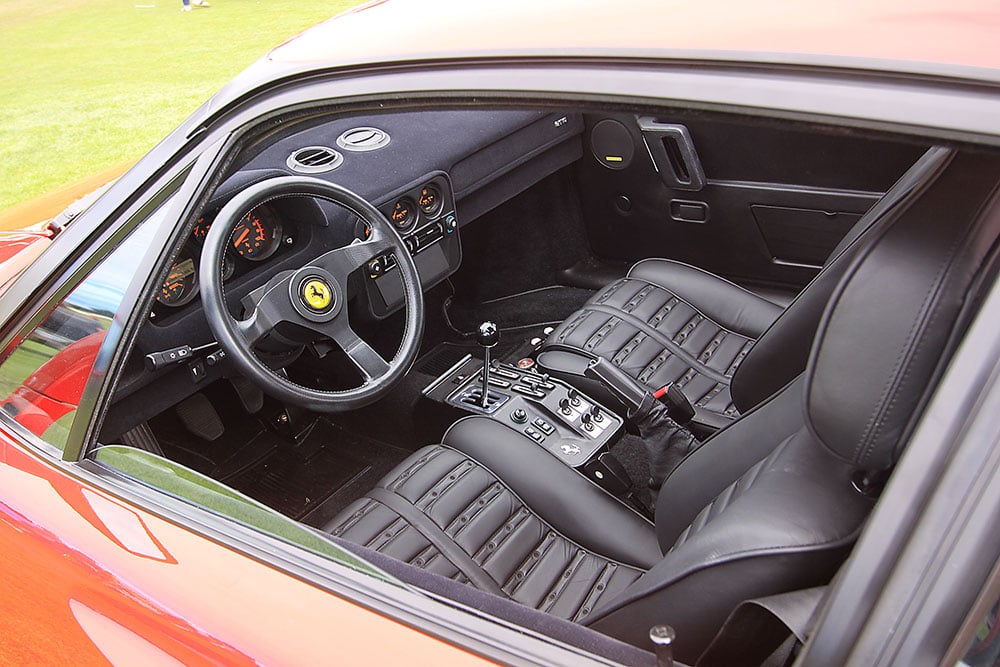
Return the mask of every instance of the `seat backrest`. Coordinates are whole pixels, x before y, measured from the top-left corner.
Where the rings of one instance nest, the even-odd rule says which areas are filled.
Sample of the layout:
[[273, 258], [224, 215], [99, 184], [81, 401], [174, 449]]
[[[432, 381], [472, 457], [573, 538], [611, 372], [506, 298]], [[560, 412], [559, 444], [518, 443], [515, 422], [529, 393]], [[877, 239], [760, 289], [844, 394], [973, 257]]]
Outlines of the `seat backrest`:
[[739, 601], [825, 584], [849, 552], [876, 500], [866, 482], [874, 473], [891, 469], [963, 323], [964, 306], [985, 266], [992, 261], [994, 243], [1000, 235], [1000, 206], [995, 189], [1000, 180], [1000, 156], [961, 154], [954, 157], [905, 212], [886, 224], [855, 256], [832, 293], [815, 336], [805, 373], [752, 411], [722, 431], [684, 460], [667, 480], [658, 497], [656, 532], [665, 557], [620, 595], [595, 611], [589, 624], [596, 629], [642, 646], [649, 626], [663, 622], [675, 627], [677, 657], [692, 664]]
[[940, 147], [932, 147], [908, 169], [875, 205], [858, 221], [833, 250], [824, 267], [758, 340], [742, 362], [731, 381], [731, 394], [734, 405], [743, 413], [774, 393], [802, 371], [805, 366], [813, 337], [828, 300], [854, 258], [878, 234], [880, 229], [902, 212], [941, 171], [952, 157], [952, 150]]

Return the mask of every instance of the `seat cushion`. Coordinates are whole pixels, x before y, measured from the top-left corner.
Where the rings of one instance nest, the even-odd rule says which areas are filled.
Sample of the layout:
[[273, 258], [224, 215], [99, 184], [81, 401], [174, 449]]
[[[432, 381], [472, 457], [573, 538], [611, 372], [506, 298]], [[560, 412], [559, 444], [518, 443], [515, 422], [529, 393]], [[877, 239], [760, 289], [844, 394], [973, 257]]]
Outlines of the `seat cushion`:
[[740, 414], [730, 395], [730, 383], [733, 375], [756, 341], [783, 311], [781, 307], [714, 275], [684, 264], [667, 260], [646, 260], [635, 265], [626, 277], [612, 283], [593, 297], [578, 311], [566, 319], [546, 340], [539, 361], [548, 371], [561, 377], [578, 372], [569, 370], [570, 364], [558, 363], [563, 357], [545, 352], [573, 352], [589, 358], [601, 357], [613, 363], [653, 390], [670, 383], [682, 389], [698, 412], [697, 421], [717, 426], [736, 418]]
[[616, 596], [641, 575], [643, 570], [592, 552], [566, 538], [522, 502], [501, 480], [469, 457], [444, 445], [431, 445], [416, 452], [385, 477], [368, 495], [352, 504], [324, 528], [332, 534], [416, 566], [572, 621], [583, 621], [601, 600]]

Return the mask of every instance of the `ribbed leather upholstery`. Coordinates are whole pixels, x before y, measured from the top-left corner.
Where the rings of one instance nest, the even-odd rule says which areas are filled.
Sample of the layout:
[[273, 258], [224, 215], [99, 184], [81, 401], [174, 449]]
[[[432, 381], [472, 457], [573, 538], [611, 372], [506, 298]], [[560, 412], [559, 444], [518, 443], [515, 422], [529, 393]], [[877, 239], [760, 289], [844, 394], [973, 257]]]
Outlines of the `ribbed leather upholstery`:
[[721, 428], [774, 393], [804, 370], [813, 337], [830, 296], [855, 257], [867, 247], [918, 187], [943, 168], [948, 151], [935, 147], [922, 156], [856, 224], [833, 250], [825, 267], [785, 309], [708, 272], [668, 259], [646, 259], [631, 267], [627, 277], [610, 284], [559, 326], [545, 341], [537, 362], [548, 371], [613, 406], [614, 400], [582, 375], [588, 360], [600, 357], [612, 362], [654, 390], [669, 383], [676, 384], [696, 408], [695, 424], [714, 429]]
[[[630, 273], [628, 277], [615, 281], [597, 294], [580, 310], [565, 320], [547, 339], [546, 348], [579, 350], [593, 358], [600, 357], [607, 359], [647, 386], [656, 388], [669, 384], [680, 387], [696, 408], [733, 418], [739, 414], [730, 397], [729, 386], [733, 375], [763, 330], [755, 329], [736, 331], [727, 328], [667, 287]], [[760, 303], [761, 307], [775, 317], [781, 312], [779, 306]], [[747, 301], [758, 301], [757, 297], [747, 293]]]
[[947, 154], [940, 174], [856, 256], [832, 294], [817, 333], [806, 371], [685, 457], [666, 480], [657, 498], [655, 528], [520, 433], [487, 416], [462, 419], [445, 434], [446, 445], [422, 449], [328, 527], [342, 536], [524, 602], [641, 647], [648, 647], [649, 627], [666, 622], [676, 630], [675, 657], [693, 665], [728, 616], [742, 601], [818, 586], [830, 581], [862, 530], [876, 499], [859, 490], [859, 480], [892, 468], [947, 357], [949, 344], [961, 332], [968, 302], [1000, 236], [999, 159], [989, 154]]
[[[583, 621], [602, 599], [616, 596], [641, 575], [642, 570], [595, 554], [566, 538], [529, 508], [497, 477], [466, 455], [441, 445], [424, 447], [384, 478], [372, 493], [348, 507], [324, 529], [330, 533], [443, 576], [512, 598], [523, 604], [572, 621]], [[440, 534], [448, 536], [451, 554], [434, 546]], [[405, 505], [412, 515], [409, 520], [385, 504]]]

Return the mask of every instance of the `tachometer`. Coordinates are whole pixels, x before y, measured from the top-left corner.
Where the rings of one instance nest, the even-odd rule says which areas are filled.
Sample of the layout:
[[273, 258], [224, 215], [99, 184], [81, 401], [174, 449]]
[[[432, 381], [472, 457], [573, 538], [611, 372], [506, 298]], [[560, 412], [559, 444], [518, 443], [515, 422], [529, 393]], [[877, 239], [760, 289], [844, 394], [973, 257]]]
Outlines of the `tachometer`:
[[183, 252], [172, 265], [156, 299], [160, 303], [167, 306], [175, 307], [187, 304], [198, 292], [198, 282], [195, 263], [194, 259]]
[[233, 231], [230, 240], [234, 250], [239, 256], [252, 261], [259, 261], [265, 259], [273, 254], [279, 246], [281, 237], [281, 225], [271, 208], [265, 206], [259, 206], [242, 218]]
[[416, 218], [416, 208], [412, 200], [408, 197], [403, 197], [397, 201], [391, 214], [391, 221], [399, 228], [407, 228]]

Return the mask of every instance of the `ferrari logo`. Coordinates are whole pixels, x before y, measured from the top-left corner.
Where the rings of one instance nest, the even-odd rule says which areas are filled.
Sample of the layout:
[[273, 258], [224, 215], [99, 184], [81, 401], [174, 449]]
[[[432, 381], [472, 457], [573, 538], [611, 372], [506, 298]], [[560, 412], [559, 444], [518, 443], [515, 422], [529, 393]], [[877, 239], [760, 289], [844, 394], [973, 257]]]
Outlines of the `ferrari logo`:
[[575, 445], [571, 444], [564, 444], [560, 446], [562, 451], [565, 455], [578, 455], [581, 451], [579, 447]]
[[328, 310], [332, 306], [333, 300], [333, 296], [330, 286], [324, 281], [318, 278], [312, 278], [303, 283], [301, 290], [301, 294], [303, 301], [307, 307], [314, 311], [321, 312]]

